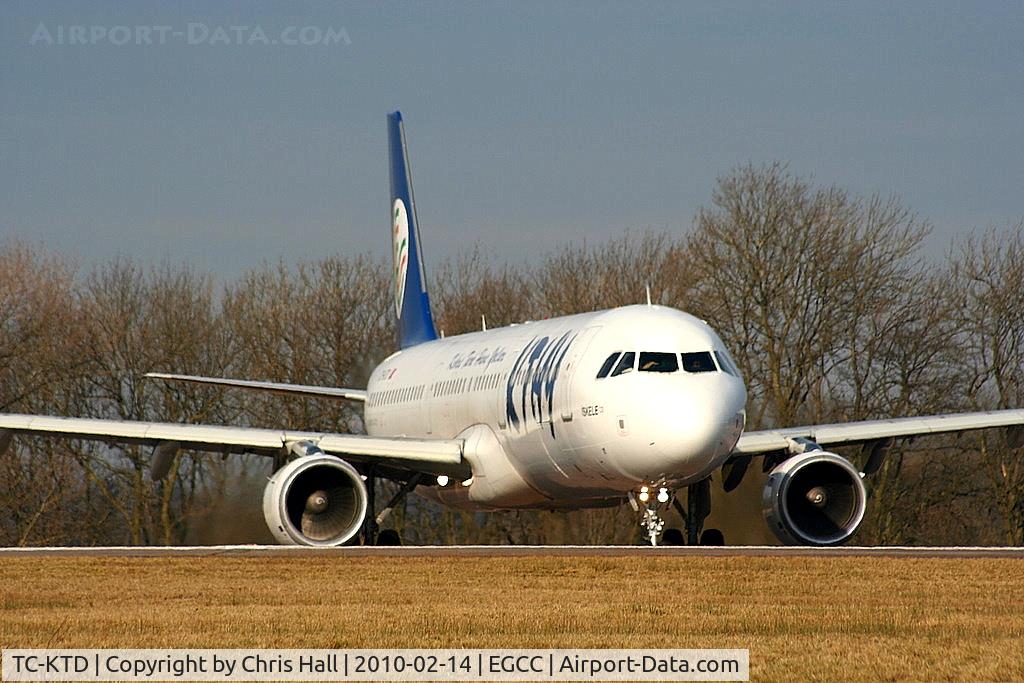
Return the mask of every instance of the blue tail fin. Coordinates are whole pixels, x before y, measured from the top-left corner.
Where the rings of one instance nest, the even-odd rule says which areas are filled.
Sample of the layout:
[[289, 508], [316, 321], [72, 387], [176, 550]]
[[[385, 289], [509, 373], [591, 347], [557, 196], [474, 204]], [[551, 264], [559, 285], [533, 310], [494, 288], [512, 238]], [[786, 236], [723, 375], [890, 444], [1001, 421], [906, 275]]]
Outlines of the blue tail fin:
[[393, 276], [398, 342], [400, 349], [438, 338], [431, 313], [419, 243], [419, 232], [401, 114], [397, 111], [388, 115], [388, 129], [390, 164], [392, 247], [394, 269]]

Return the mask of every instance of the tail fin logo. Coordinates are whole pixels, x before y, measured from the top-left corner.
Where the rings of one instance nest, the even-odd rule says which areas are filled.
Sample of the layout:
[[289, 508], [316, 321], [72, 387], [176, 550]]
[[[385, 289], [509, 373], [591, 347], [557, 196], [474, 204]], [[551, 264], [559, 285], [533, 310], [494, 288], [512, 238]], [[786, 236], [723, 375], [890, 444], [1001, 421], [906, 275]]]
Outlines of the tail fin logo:
[[401, 318], [409, 259], [409, 231], [407, 210], [401, 198], [394, 200], [392, 216], [393, 234], [393, 269], [396, 315]]

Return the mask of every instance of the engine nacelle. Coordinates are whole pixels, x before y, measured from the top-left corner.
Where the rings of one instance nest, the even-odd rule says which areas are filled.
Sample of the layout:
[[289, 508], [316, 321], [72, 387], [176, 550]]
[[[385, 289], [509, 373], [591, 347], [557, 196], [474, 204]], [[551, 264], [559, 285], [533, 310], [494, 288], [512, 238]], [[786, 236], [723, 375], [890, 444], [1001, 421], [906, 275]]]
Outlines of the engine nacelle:
[[859, 472], [849, 461], [834, 453], [818, 450], [790, 457], [772, 470], [763, 492], [763, 513], [772, 532], [783, 542], [790, 545], [828, 546], [842, 544], [854, 534], [864, 517], [866, 506], [866, 491]]
[[344, 544], [358, 533], [367, 513], [368, 501], [367, 489], [357, 470], [345, 461], [322, 453], [296, 458], [273, 474], [264, 490], [263, 509], [266, 523], [276, 539], [282, 544], [320, 546], [332, 546]]

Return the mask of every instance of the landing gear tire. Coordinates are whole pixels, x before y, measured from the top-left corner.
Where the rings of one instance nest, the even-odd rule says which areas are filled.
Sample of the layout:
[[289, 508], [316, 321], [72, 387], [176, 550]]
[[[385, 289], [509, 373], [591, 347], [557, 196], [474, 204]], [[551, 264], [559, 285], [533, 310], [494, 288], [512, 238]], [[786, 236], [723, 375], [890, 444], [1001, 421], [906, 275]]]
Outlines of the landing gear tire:
[[708, 528], [703, 531], [700, 537], [699, 545], [704, 546], [724, 546], [725, 544], [724, 535], [721, 530], [714, 528]]
[[681, 530], [676, 528], [670, 528], [663, 533], [661, 541], [662, 545], [669, 546], [681, 546], [685, 545], [685, 538]]
[[401, 538], [397, 530], [393, 529], [384, 529], [377, 534], [376, 541], [376, 546], [402, 546]]

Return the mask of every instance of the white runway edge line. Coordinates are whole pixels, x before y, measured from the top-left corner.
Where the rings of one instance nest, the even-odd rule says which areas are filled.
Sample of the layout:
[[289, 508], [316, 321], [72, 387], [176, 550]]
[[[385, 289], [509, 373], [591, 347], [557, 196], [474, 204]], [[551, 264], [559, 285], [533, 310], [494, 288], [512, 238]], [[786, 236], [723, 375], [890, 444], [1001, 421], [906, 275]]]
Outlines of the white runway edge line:
[[815, 547], [785, 546], [572, 546], [561, 545], [473, 546], [346, 546], [321, 548], [275, 545], [218, 545], [214, 546], [118, 546], [96, 547], [34, 547], [0, 548], [0, 559], [7, 557], [198, 557], [206, 556], [349, 557], [574, 557], [642, 556], [647, 557], [864, 557], [959, 558], [1009, 558], [1024, 559], [1024, 547], [981, 546], [977, 547], [865, 546]]
[[282, 649], [4, 649], [2, 671], [4, 681], [296, 681], [613, 681], [636, 680], [671, 681], [749, 681], [749, 650], [745, 649], [356, 649], [313, 650]]

